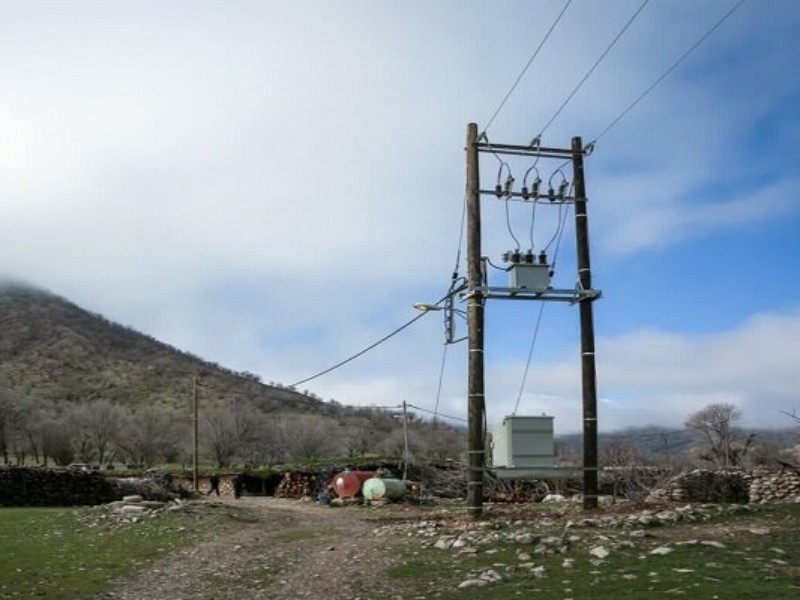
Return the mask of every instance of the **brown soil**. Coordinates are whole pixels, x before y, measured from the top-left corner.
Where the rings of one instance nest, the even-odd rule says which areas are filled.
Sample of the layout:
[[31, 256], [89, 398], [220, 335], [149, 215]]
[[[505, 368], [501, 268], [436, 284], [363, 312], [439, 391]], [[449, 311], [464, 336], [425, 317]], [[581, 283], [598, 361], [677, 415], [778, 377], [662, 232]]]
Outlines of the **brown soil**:
[[389, 582], [383, 573], [399, 560], [385, 545], [387, 540], [371, 533], [375, 526], [373, 511], [359, 507], [331, 508], [310, 503], [269, 498], [245, 497], [237, 501], [224, 499], [213, 501], [234, 504], [251, 509], [253, 519], [214, 534], [199, 545], [182, 550], [155, 563], [105, 597], [117, 600], [196, 600], [249, 599], [294, 600], [300, 598], [355, 599], [401, 597], [394, 582]]

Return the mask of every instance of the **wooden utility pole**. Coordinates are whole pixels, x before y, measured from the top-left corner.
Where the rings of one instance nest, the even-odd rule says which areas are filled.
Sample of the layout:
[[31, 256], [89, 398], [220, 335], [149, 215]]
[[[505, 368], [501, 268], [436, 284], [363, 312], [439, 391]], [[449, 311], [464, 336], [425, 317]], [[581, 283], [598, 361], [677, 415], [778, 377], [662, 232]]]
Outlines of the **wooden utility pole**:
[[[596, 508], [598, 504], [598, 462], [596, 373], [594, 327], [593, 322], [593, 298], [584, 298], [579, 303], [581, 343], [582, 397], [583, 403], [583, 452], [584, 490], [583, 505], [584, 509]], [[576, 239], [578, 279], [581, 290], [592, 290], [586, 199], [583, 160], [583, 149], [581, 137], [572, 137], [572, 153]]]
[[403, 417], [403, 427], [404, 445], [403, 460], [404, 464], [403, 471], [403, 480], [407, 480], [408, 478], [409, 449], [408, 426], [407, 403], [404, 399], [402, 403]]
[[483, 483], [485, 463], [485, 431], [484, 344], [484, 300], [481, 290], [483, 280], [481, 258], [481, 223], [478, 142], [478, 124], [470, 123], [467, 128], [466, 151], [466, 170], [467, 174], [466, 197], [468, 294], [467, 316], [468, 324], [468, 451], [467, 506], [468, 514], [473, 518], [479, 518], [483, 510]]
[[196, 375], [193, 379], [193, 470], [193, 487], [196, 492], [199, 488], [198, 479], [198, 402], [198, 385], [197, 378]]

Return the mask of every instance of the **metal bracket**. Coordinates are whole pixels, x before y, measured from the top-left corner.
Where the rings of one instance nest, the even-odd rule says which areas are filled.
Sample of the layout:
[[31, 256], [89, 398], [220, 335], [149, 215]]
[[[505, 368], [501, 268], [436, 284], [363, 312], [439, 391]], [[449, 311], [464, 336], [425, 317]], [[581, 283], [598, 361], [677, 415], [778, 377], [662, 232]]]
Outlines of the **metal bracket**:
[[573, 304], [585, 301], [594, 301], [602, 296], [602, 290], [560, 289], [550, 288], [546, 290], [532, 290], [525, 288], [517, 288], [485, 286], [469, 289], [459, 295], [463, 300], [475, 295], [487, 299], [524, 300], [558, 301]]

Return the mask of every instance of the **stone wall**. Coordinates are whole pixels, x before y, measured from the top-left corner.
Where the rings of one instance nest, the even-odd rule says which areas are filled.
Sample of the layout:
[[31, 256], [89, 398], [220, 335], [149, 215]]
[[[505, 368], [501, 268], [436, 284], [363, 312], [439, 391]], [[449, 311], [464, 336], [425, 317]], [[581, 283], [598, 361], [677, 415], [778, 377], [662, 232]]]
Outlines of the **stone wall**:
[[716, 471], [698, 469], [690, 472], [680, 474], [670, 479], [666, 484], [649, 495], [648, 501], [698, 502], [717, 503], [741, 503], [800, 502], [800, 474], [790, 469], [784, 469], [778, 472], [765, 470], [745, 471], [722, 470]]
[[66, 469], [25, 468], [20, 467], [1, 467], [0, 472], [0, 506], [61, 506], [94, 505], [121, 499], [121, 494], [117, 486], [98, 473]]
[[784, 502], [800, 502], [800, 473], [789, 469], [785, 469], [780, 472], [768, 472], [754, 473], [750, 480], [749, 493], [749, 501], [755, 503]]

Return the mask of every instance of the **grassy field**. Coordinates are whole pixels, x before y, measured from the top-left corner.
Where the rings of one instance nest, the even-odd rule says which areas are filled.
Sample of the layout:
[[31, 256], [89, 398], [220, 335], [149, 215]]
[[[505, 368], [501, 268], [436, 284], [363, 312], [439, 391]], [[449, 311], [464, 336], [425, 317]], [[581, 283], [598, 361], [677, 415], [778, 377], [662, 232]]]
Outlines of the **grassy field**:
[[[405, 550], [405, 564], [392, 570], [391, 575], [404, 589], [413, 590], [421, 597], [448, 599], [522, 598], [551, 599], [635, 599], [657, 597], [681, 597], [696, 600], [731, 599], [792, 600], [800, 597], [800, 505], [760, 506], [744, 514], [700, 524], [683, 524], [653, 529], [646, 538], [633, 541], [623, 533], [594, 529], [573, 531], [581, 540], [563, 554], [520, 556], [520, 544], [499, 543], [470, 555], [411, 543]], [[479, 587], [458, 588], [459, 584], [488, 572], [498, 574], [498, 580]], [[611, 551], [603, 561], [592, 560], [589, 549], [600, 544]], [[667, 555], [650, 554], [657, 547], [671, 548]], [[558, 535], [564, 529], [548, 532]]]
[[0, 513], [0, 546], [2, 553], [0, 564], [0, 598], [40, 598], [72, 600], [91, 598], [99, 592], [108, 589], [113, 581], [176, 548], [194, 543], [211, 529], [233, 523], [235, 515], [223, 507], [200, 517], [190, 511], [161, 514], [157, 517], [134, 524], [122, 524], [100, 518], [102, 513], [95, 509], [79, 508], [1, 508]]

